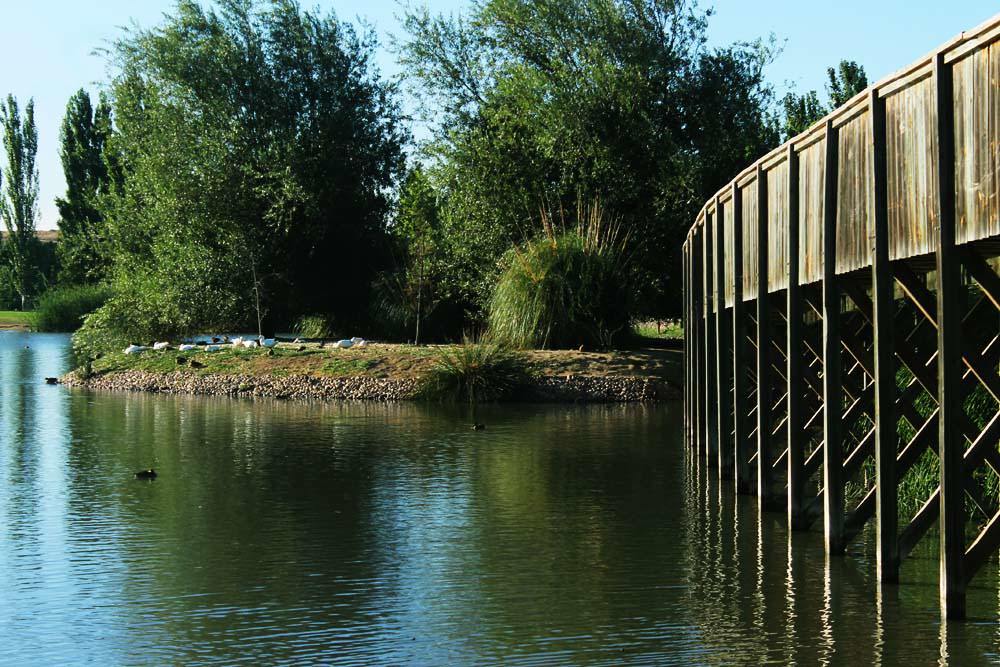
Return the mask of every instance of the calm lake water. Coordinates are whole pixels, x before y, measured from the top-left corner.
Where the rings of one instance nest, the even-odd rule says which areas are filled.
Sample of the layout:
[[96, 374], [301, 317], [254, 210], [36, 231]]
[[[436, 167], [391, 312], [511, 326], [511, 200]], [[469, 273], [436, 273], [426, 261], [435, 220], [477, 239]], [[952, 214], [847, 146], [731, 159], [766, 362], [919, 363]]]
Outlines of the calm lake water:
[[[63, 372], [69, 363], [66, 336], [0, 333], [0, 662], [7, 664], [488, 664], [941, 664], [972, 665], [1000, 660], [1000, 605], [995, 564], [975, 579], [969, 599], [971, 621], [944, 626], [938, 621], [936, 559], [926, 542], [903, 567], [903, 586], [877, 590], [869, 536], [845, 557], [826, 561], [819, 532], [794, 535], [791, 545], [780, 516], [758, 514], [754, 502], [734, 499], [700, 478], [686, 460], [681, 440], [681, 406], [492, 406], [478, 409], [487, 430], [473, 433], [466, 409], [419, 405], [323, 404], [91, 393], [44, 385], [41, 378]], [[161, 473], [153, 483], [134, 480], [133, 471], [153, 466]]]

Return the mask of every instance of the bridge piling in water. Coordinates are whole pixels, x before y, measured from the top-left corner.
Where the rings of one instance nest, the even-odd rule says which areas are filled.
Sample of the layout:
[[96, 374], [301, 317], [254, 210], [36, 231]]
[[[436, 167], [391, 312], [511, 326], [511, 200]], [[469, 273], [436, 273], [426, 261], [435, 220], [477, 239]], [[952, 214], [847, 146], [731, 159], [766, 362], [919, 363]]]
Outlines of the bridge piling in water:
[[[944, 618], [964, 618], [967, 585], [1000, 547], [1000, 513], [995, 492], [1000, 475], [1000, 161], [1000, 15], [858, 95], [814, 127], [775, 150], [741, 173], [706, 204], [683, 244], [686, 430], [694, 459], [732, 480], [735, 493], [753, 493], [764, 510], [785, 510], [790, 529], [804, 530], [821, 517], [828, 554], [841, 554], [874, 519], [878, 581], [898, 582], [900, 565], [935, 523], [939, 534], [941, 609]], [[900, 515], [900, 488], [915, 470], [937, 470], [937, 482], [910, 517]]]

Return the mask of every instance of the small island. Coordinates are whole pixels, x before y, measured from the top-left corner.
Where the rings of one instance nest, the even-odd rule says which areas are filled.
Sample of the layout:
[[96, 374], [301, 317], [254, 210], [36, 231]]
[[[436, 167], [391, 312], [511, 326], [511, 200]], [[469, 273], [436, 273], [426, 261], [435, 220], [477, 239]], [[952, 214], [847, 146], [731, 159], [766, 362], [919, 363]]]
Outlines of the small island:
[[[474, 343], [423, 346], [373, 343], [352, 349], [341, 349], [316, 342], [300, 343], [278, 342], [272, 349], [227, 347], [211, 353], [200, 349], [180, 351], [174, 346], [165, 350], [148, 350], [131, 356], [120, 352], [109, 353], [92, 362], [89, 372], [79, 368], [60, 379], [67, 386], [104, 390], [290, 399], [390, 401], [448, 398], [450, 388], [459, 394], [458, 381], [434, 392], [430, 385], [441, 373], [442, 361], [477, 348], [489, 350], [488, 345]], [[678, 399], [683, 360], [680, 350], [660, 346], [621, 351], [540, 350], [513, 352], [496, 350], [519, 377], [491, 395], [490, 356], [477, 366], [485, 375], [486, 396], [473, 397], [515, 401], [572, 402], [640, 402]]]

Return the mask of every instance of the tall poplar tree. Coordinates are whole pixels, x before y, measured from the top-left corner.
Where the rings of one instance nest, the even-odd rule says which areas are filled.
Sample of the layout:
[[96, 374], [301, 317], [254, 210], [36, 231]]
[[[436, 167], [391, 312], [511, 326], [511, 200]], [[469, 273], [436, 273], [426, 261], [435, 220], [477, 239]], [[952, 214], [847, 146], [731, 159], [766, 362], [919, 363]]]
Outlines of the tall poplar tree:
[[0, 104], [0, 125], [3, 129], [3, 145], [6, 164], [3, 169], [2, 195], [0, 199], [0, 214], [9, 235], [5, 255], [10, 275], [20, 299], [20, 306], [24, 311], [35, 276], [35, 265], [37, 240], [35, 234], [39, 184], [36, 160], [38, 140], [34, 114], [34, 103], [32, 99], [26, 104], [23, 122], [16, 98], [9, 94], [6, 101]]
[[58, 223], [61, 233], [59, 245], [60, 279], [65, 282], [80, 283], [99, 281], [106, 276], [107, 259], [104, 247], [105, 240], [104, 219], [99, 206], [100, 197], [107, 193], [109, 185], [109, 175], [104, 153], [112, 127], [110, 103], [102, 93], [95, 110], [88, 92], [81, 89], [69, 99], [60, 133], [61, 147], [60, 154], [67, 186], [65, 197], [55, 200], [61, 217]]

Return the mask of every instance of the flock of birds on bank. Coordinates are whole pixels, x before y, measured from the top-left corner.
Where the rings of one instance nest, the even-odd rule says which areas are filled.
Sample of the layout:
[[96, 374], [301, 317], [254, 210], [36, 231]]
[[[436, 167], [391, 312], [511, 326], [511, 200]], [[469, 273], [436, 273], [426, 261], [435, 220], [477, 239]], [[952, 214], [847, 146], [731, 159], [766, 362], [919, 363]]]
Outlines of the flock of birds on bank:
[[[212, 337], [211, 342], [203, 341], [194, 344], [188, 343], [181, 344], [176, 348], [182, 352], [201, 350], [208, 352], [217, 352], [225, 347], [250, 349], [259, 348], [274, 348], [277, 344], [277, 339], [260, 336], [255, 338], [236, 337], [230, 340], [227, 335], [220, 338]], [[170, 342], [154, 342], [149, 345], [130, 344], [123, 352], [127, 355], [136, 355], [148, 350], [163, 351], [171, 349]], [[332, 344], [333, 348], [346, 349], [354, 347], [364, 347], [368, 344], [365, 339], [358, 337], [343, 339]], [[295, 339], [292, 344], [298, 344], [302, 343], [301, 339]], [[324, 347], [326, 342], [321, 342], [319, 346]]]

